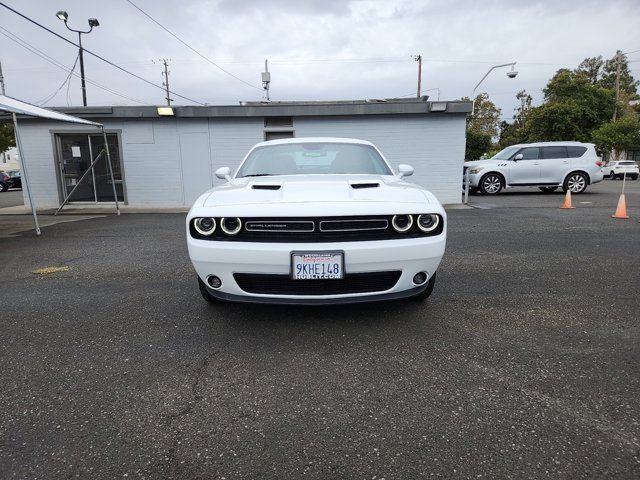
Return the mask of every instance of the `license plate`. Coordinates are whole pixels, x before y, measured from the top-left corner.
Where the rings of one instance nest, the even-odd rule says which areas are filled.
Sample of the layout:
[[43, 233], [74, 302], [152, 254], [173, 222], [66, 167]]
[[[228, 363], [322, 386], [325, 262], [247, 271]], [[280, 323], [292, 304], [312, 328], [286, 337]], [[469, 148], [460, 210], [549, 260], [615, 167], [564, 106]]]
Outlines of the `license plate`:
[[344, 252], [291, 252], [291, 275], [293, 279], [298, 280], [342, 279], [344, 276]]

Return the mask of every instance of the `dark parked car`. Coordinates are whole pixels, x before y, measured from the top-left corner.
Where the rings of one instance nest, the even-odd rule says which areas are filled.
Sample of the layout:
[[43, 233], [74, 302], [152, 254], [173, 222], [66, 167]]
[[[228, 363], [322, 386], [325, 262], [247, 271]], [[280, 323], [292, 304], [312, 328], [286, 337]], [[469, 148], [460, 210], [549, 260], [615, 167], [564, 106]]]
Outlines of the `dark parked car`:
[[22, 188], [21, 179], [21, 174], [20, 170], [10, 170], [12, 171], [0, 172], [0, 192], [4, 192], [10, 188]]
[[11, 185], [11, 180], [10, 176], [6, 173], [4, 172], [0, 172], [0, 192], [3, 192], [7, 190]]
[[19, 170], [13, 170], [5, 172], [9, 175], [10, 179], [10, 188], [22, 188], [21, 179], [21, 171]]

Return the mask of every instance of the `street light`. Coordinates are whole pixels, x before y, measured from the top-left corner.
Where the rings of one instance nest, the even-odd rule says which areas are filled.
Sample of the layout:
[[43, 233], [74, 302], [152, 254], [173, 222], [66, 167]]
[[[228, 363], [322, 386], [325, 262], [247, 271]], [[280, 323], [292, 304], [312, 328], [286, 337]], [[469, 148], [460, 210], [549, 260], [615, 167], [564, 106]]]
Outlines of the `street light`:
[[494, 69], [506, 67], [510, 66], [511, 70], [506, 73], [509, 78], [514, 78], [518, 75], [518, 71], [514, 71], [514, 67], [517, 62], [512, 62], [510, 63], [502, 64], [491, 67], [475, 86], [472, 93], [472, 114], [474, 113], [475, 105], [475, 93], [477, 89], [480, 85]]
[[66, 11], [58, 11], [56, 14], [57, 18], [63, 21], [68, 30], [73, 32], [78, 33], [79, 43], [79, 54], [81, 77], [81, 86], [83, 102], [83, 106], [87, 106], [86, 93], [86, 89], [84, 69], [83, 53], [82, 40], [81, 35], [90, 33], [94, 27], [100, 26], [99, 21], [95, 18], [89, 18], [88, 23], [90, 28], [86, 31], [77, 30], [70, 28], [67, 22], [69, 17]]

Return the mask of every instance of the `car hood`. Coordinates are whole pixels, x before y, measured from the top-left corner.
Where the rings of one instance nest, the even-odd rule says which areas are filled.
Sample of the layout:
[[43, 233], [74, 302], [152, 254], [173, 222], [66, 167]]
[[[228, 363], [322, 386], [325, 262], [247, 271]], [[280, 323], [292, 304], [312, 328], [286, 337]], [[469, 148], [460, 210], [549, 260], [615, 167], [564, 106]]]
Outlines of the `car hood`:
[[465, 161], [463, 165], [465, 166], [463, 167], [473, 167], [477, 166], [486, 165], [494, 162], [494, 160], [492, 159], [482, 159], [484, 160]]
[[307, 176], [276, 176], [236, 179], [232, 182], [212, 189], [202, 199], [202, 206], [207, 207], [250, 205], [288, 204], [335, 203], [344, 202], [411, 203], [422, 204], [429, 203], [429, 197], [422, 187], [402, 181], [392, 176], [366, 175], [311, 175]]

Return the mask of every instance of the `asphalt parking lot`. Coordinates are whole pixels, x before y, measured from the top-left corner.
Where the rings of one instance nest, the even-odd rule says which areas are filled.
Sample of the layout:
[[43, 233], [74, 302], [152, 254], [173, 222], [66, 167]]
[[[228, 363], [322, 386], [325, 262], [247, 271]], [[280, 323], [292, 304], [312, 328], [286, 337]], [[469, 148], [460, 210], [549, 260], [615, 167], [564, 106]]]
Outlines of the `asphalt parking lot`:
[[7, 207], [19, 206], [24, 204], [23, 195], [21, 189], [11, 189], [4, 192], [0, 192], [0, 208]]
[[[210, 306], [201, 301], [184, 242], [183, 214], [107, 216], [45, 227], [42, 239], [29, 232], [0, 240], [0, 279], [3, 317], [0, 382], [0, 478], [67, 478], [367, 478], [640, 478], [640, 269], [639, 182], [628, 183], [629, 220], [611, 220], [620, 182], [606, 182], [575, 198], [576, 210], [559, 210], [562, 194], [509, 193], [498, 197], [470, 197], [479, 208], [449, 211], [449, 243], [433, 296], [429, 301], [318, 308], [302, 308], [232, 305]], [[31, 271], [46, 266], [69, 266], [67, 271], [39, 277]]]

